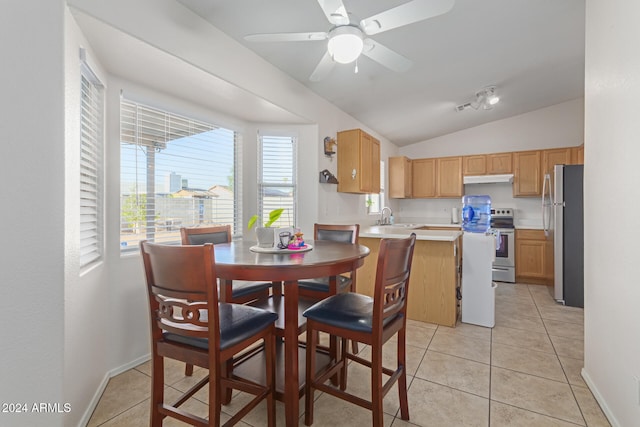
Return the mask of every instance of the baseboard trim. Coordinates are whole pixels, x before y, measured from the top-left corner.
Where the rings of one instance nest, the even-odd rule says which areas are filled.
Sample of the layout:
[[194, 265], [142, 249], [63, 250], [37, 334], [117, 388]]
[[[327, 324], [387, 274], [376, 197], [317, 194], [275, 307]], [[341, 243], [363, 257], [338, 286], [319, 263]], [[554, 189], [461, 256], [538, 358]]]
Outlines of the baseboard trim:
[[105, 390], [111, 378], [135, 367], [147, 361], [151, 358], [151, 354], [149, 353], [130, 362], [113, 369], [107, 372], [98, 386], [85, 412], [79, 422], [77, 427], [83, 427], [87, 425]]
[[580, 374], [591, 391], [594, 397], [600, 406], [604, 414], [608, 420], [612, 427], [622, 427], [608, 406], [605, 400], [598, 390], [594, 383], [583, 367]]

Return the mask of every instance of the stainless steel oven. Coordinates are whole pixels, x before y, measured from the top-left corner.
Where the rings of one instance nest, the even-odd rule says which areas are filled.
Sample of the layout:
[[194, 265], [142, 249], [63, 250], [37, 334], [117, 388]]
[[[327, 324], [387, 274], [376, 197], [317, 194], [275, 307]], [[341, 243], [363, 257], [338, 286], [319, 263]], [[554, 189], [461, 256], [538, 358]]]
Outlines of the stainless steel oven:
[[497, 248], [492, 270], [493, 281], [497, 281], [515, 283], [515, 234], [513, 214], [514, 208], [491, 208], [491, 227], [499, 232], [499, 244]]

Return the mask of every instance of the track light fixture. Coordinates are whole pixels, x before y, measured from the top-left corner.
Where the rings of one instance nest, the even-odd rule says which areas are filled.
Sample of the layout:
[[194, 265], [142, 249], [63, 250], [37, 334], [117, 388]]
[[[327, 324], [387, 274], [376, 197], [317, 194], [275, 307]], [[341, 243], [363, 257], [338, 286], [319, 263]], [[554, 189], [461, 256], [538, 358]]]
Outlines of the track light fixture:
[[467, 109], [471, 108], [476, 109], [482, 108], [484, 110], [490, 110], [501, 100], [496, 94], [496, 86], [487, 86], [482, 89], [476, 93], [476, 100], [474, 101], [459, 105], [455, 107], [456, 111], [460, 112]]

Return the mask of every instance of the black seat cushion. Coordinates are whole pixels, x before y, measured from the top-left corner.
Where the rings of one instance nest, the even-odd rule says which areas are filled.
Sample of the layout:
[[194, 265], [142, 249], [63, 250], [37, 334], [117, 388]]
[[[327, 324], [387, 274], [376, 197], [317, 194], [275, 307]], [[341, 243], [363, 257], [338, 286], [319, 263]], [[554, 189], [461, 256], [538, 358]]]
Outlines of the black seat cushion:
[[[365, 295], [350, 292], [332, 296], [321, 301], [308, 308], [302, 315], [308, 319], [344, 329], [368, 333], [372, 333], [372, 324], [373, 298]], [[395, 319], [397, 315], [385, 319], [383, 326]]]
[[[262, 309], [240, 304], [219, 303], [220, 331], [221, 349], [226, 349], [259, 332], [275, 322], [279, 318], [277, 314]], [[163, 335], [165, 340], [172, 341], [204, 349], [208, 349], [209, 343], [207, 338], [197, 338], [180, 335], [175, 333], [165, 332]]]
[[[324, 277], [320, 278], [306, 279], [298, 282], [298, 286], [303, 289], [328, 293], [329, 291], [329, 277]], [[347, 288], [351, 286], [352, 281], [350, 278], [343, 276], [337, 276], [337, 281], [336, 285], [338, 292], [342, 291]]]
[[261, 282], [239, 281], [233, 281], [232, 290], [232, 298], [237, 298], [256, 293], [265, 290], [269, 290], [271, 286], [271, 282]]

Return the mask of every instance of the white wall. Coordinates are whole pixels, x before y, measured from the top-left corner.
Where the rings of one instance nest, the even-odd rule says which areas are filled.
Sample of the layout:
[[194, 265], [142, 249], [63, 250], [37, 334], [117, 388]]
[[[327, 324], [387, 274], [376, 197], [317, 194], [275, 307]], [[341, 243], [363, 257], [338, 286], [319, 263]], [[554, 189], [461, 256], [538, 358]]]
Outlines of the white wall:
[[[640, 19], [640, 3], [626, 0], [587, 0], [586, 15], [585, 166], [585, 364], [583, 375], [614, 426], [640, 426], [640, 346], [640, 289], [637, 269], [639, 250], [640, 223], [635, 214], [640, 208], [637, 185], [640, 180], [640, 145], [637, 140], [640, 133], [640, 55], [638, 49], [640, 30], [637, 24]], [[611, 212], [622, 212], [612, 221]]]
[[[581, 145], [584, 140], [584, 99], [577, 99], [516, 116], [492, 122], [400, 148], [399, 153], [410, 158], [438, 157], [540, 149]], [[542, 228], [540, 201], [536, 198], [513, 197], [511, 184], [465, 185], [465, 194], [487, 194], [491, 196], [493, 206], [514, 208], [517, 223], [524, 227]], [[450, 219], [451, 207], [461, 207], [461, 199], [428, 199], [398, 200], [394, 202], [400, 220], [420, 221], [422, 219]], [[465, 111], [458, 114], [482, 114], [486, 111]]]
[[[65, 143], [64, 44], [64, 1], [53, 0], [35, 4], [31, 2], [3, 2], [0, 18], [0, 50], [3, 54], [0, 76], [2, 91], [0, 178], [2, 185], [0, 217], [2, 244], [0, 263], [2, 295], [0, 302], [2, 356], [0, 360], [0, 403], [26, 403], [30, 412], [33, 402], [63, 402], [64, 287]], [[5, 426], [63, 425], [63, 414], [16, 414], [0, 413], [0, 424]]]
[[77, 425], [81, 418], [88, 418], [91, 412], [86, 412], [92, 399], [97, 399], [106, 380], [109, 369], [109, 341], [104, 339], [110, 332], [108, 303], [111, 286], [105, 266], [109, 261], [105, 253], [105, 260], [81, 269], [79, 265], [80, 221], [80, 187], [79, 183], [80, 169], [80, 64], [79, 51], [80, 47], [85, 48], [88, 63], [104, 85], [107, 83], [106, 76], [87, 42], [83, 37], [66, 7], [65, 8], [65, 175], [65, 222], [64, 331], [64, 399], [75, 409], [65, 415], [65, 425]]

